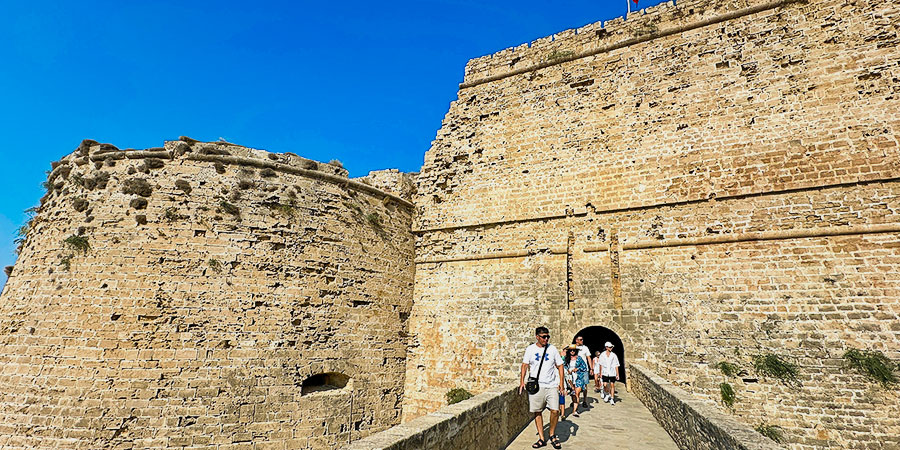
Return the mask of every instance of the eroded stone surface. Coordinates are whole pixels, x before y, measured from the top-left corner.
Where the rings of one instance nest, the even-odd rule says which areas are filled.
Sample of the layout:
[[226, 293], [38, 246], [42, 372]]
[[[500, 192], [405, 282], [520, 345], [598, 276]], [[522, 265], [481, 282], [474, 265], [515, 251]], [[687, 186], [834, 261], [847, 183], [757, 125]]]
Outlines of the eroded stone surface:
[[[807, 2], [683, 1], [601, 26], [595, 24], [471, 61], [463, 85], [426, 157], [417, 186], [417, 271], [403, 417], [412, 418], [441, 406], [441, 394], [456, 386], [476, 392], [517, 378], [520, 353], [533, 338], [533, 326], [548, 325], [556, 345], [564, 345], [582, 328], [598, 324], [612, 329], [624, 340], [626, 358], [644, 359], [648, 368], [713, 406], [720, 403], [719, 383], [730, 381], [739, 399], [732, 413], [747, 425], [769, 424], [784, 427], [791, 448], [890, 448], [900, 445], [900, 401], [895, 390], [884, 389], [843, 366], [841, 356], [848, 348], [870, 348], [900, 360], [900, 270], [900, 216], [897, 79], [900, 73], [897, 33], [900, 5], [891, 1], [816, 0]], [[754, 374], [752, 357], [770, 351], [798, 364], [801, 388]], [[478, 84], [478, 80], [674, 28], [685, 30], [559, 64]], [[745, 374], [727, 379], [714, 365], [722, 360], [737, 364]]]
[[[399, 423], [406, 352], [406, 321], [411, 307], [413, 240], [410, 231], [412, 209], [401, 200], [348, 186], [345, 169], [286, 154], [277, 154], [225, 144], [175, 141], [150, 151], [121, 151], [91, 144], [58, 162], [50, 180], [52, 191], [43, 201], [0, 303], [0, 446], [7, 448], [330, 448]], [[351, 377], [345, 388], [303, 394], [303, 385], [312, 375], [337, 372]]]

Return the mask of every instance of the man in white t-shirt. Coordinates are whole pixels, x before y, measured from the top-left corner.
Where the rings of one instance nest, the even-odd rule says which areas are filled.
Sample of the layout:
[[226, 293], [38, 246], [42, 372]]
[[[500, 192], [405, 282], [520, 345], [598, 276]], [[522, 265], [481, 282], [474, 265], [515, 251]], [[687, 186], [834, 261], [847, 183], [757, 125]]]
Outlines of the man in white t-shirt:
[[589, 383], [589, 376], [595, 376], [593, 362], [591, 357], [589, 348], [584, 344], [582, 336], [577, 335], [574, 342], [578, 350], [578, 355], [585, 363], [588, 368], [588, 373], [584, 374], [584, 378], [583, 382], [585, 387], [583, 391], [583, 404], [586, 408], [588, 405], [587, 395], [588, 391], [587, 387]]
[[565, 395], [563, 361], [556, 347], [549, 344], [549, 330], [545, 327], [537, 327], [535, 331], [536, 343], [529, 345], [524, 354], [521, 367], [519, 394], [525, 391], [526, 377], [536, 377], [539, 387], [538, 393], [529, 395], [530, 410], [534, 415], [534, 421], [538, 431], [539, 439], [533, 446], [533, 448], [543, 447], [547, 441], [544, 437], [542, 413], [545, 407], [550, 410], [550, 442], [555, 449], [562, 448], [555, 431], [559, 415], [559, 397]]
[[612, 342], [605, 342], [605, 351], [599, 356], [598, 363], [600, 367], [601, 377], [606, 386], [604, 393], [605, 400], [615, 406], [614, 396], [615, 397], [615, 383], [619, 378], [619, 361], [617, 355], [612, 352], [613, 346]]

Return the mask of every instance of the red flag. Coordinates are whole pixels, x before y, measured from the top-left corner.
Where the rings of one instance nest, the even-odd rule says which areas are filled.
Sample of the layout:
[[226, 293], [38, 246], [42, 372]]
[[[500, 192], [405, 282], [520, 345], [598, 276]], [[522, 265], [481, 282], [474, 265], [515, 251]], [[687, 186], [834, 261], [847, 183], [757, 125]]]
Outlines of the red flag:
[[637, 5], [638, 4], [638, 0], [631, 0]]

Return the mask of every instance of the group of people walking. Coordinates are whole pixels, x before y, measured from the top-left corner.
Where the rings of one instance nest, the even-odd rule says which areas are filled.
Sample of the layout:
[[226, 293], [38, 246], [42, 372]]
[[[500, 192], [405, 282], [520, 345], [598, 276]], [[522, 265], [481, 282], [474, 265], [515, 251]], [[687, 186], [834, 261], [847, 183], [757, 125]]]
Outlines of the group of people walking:
[[592, 359], [588, 347], [584, 345], [582, 336], [576, 336], [574, 343], [564, 348], [564, 356], [549, 342], [550, 338], [549, 330], [545, 327], [537, 327], [535, 331], [536, 342], [526, 348], [522, 361], [519, 393], [528, 392], [530, 410], [533, 414], [539, 438], [531, 447], [538, 448], [546, 446], [548, 442], [543, 431], [543, 409], [550, 409], [550, 427], [549, 443], [556, 449], [561, 449], [561, 444], [556, 433], [556, 426], [559, 420], [565, 420], [565, 396], [568, 391], [572, 399], [572, 417], [580, 417], [579, 408], [582, 404], [587, 408], [587, 388], [590, 377], [594, 377], [596, 391], [602, 393], [603, 400], [611, 405], [615, 405], [615, 383], [619, 378], [619, 362], [611, 342], [605, 342], [605, 352], [597, 351]]

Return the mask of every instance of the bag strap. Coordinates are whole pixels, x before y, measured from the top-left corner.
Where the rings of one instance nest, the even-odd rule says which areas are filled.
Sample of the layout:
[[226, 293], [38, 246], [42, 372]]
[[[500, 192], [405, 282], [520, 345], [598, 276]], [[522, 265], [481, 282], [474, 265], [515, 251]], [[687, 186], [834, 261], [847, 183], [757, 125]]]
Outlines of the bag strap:
[[537, 376], [535, 377], [538, 383], [539, 383], [540, 373], [541, 373], [542, 365], [546, 356], [547, 350], [550, 344], [549, 343], [545, 345], [543, 354], [540, 361], [539, 366], [539, 368]]

